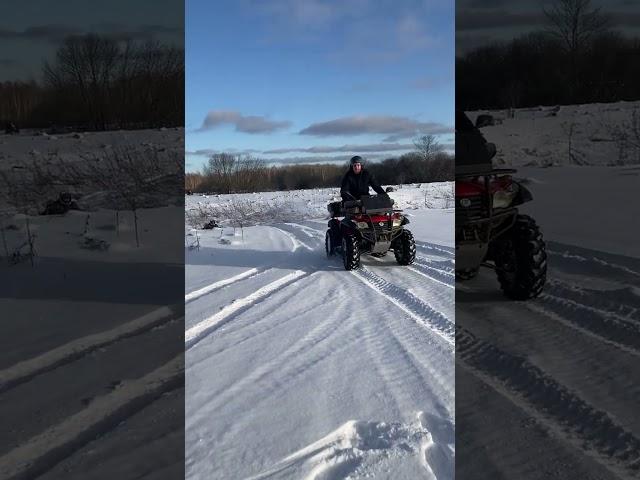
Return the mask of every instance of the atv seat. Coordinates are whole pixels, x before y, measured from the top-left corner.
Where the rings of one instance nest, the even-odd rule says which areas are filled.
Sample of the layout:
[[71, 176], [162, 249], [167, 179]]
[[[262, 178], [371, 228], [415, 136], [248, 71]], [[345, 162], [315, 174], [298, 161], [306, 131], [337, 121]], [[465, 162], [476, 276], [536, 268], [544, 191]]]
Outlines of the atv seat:
[[387, 195], [378, 195], [374, 196], [363, 196], [361, 200], [362, 209], [362, 213], [370, 214], [383, 213], [393, 209], [394, 201]]
[[373, 214], [387, 212], [393, 208], [394, 200], [385, 195], [379, 195], [375, 196], [364, 196], [359, 200], [348, 200], [328, 203], [327, 209], [332, 217], [344, 216], [347, 214], [358, 214], [356, 213]]

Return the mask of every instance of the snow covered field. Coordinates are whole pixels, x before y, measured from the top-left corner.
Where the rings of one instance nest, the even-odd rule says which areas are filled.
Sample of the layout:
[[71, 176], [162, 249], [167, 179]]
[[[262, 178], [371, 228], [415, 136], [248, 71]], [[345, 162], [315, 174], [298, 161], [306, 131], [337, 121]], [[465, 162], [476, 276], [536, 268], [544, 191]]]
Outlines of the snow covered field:
[[495, 143], [498, 151], [494, 161], [496, 165], [529, 166], [568, 165], [614, 166], [640, 164], [640, 101], [602, 104], [593, 104], [558, 106], [544, 106], [509, 110], [468, 112], [470, 118], [473, 122], [479, 114], [490, 113], [494, 118], [497, 125], [481, 128], [488, 141]]
[[[183, 463], [181, 448], [183, 412], [174, 407], [182, 405], [183, 387], [183, 309], [181, 296], [183, 268], [182, 243], [183, 199], [137, 210], [140, 246], [136, 241], [133, 211], [110, 209], [111, 192], [85, 191], [78, 201], [81, 209], [58, 215], [38, 215], [48, 198], [31, 197], [32, 203], [16, 205], [11, 198], [0, 209], [3, 236], [0, 269], [0, 309], [3, 313], [0, 340], [0, 410], [2, 414], [0, 433], [0, 478], [109, 478], [130, 478], [167, 472], [182, 473]], [[182, 130], [66, 134], [54, 137], [25, 132], [17, 136], [0, 135], [0, 170], [21, 172], [34, 165], [54, 167], [60, 159], [80, 163], [90, 156], [116, 148], [130, 148], [144, 155], [151, 153], [183, 152]], [[32, 266], [28, 248], [20, 248], [27, 240], [27, 220], [33, 237], [35, 255]], [[8, 262], [6, 256], [18, 251], [22, 253]]]
[[[186, 439], [187, 479], [256, 478], [323, 478], [453, 479], [455, 451], [453, 213], [451, 206], [452, 183], [402, 187], [391, 195], [409, 216], [418, 245], [417, 261], [409, 268], [398, 266], [392, 254], [379, 260], [364, 255], [361, 270], [346, 273], [339, 259], [327, 260], [324, 250], [326, 204], [337, 194], [335, 189], [187, 198], [187, 218], [201, 206], [215, 205], [222, 215], [230, 202], [247, 212], [253, 226], [234, 229], [222, 218], [223, 228], [196, 232], [188, 224], [185, 230], [186, 372]], [[188, 248], [199, 240], [199, 249]]]
[[[588, 142], [584, 136], [573, 145], [588, 166], [579, 167], [566, 160], [566, 141], [559, 122], [575, 117], [578, 132], [588, 133], [587, 126], [596, 126], [599, 119], [627, 113], [634, 104], [622, 104], [562, 107], [556, 117], [536, 116], [535, 111], [516, 111], [515, 120], [505, 119], [503, 124], [482, 129], [489, 141], [495, 141], [503, 159], [512, 158], [514, 166], [550, 160], [554, 168], [519, 167], [517, 176], [524, 179], [535, 200], [521, 209], [537, 219], [546, 238], [548, 253], [548, 283], [541, 297], [531, 302], [511, 302], [502, 297], [493, 271], [483, 270], [476, 279], [456, 284], [456, 419], [460, 428], [456, 446], [458, 457], [467, 459], [457, 465], [457, 474], [471, 479], [478, 470], [496, 478], [576, 478], [593, 479], [638, 478], [640, 467], [640, 373], [637, 367], [640, 354], [640, 255], [637, 220], [640, 216], [640, 203], [636, 201], [640, 171], [637, 165], [603, 167], [610, 159], [617, 160], [616, 152], [603, 150], [605, 142]], [[536, 154], [524, 153], [526, 148], [538, 150]], [[526, 127], [535, 123], [535, 131]]]

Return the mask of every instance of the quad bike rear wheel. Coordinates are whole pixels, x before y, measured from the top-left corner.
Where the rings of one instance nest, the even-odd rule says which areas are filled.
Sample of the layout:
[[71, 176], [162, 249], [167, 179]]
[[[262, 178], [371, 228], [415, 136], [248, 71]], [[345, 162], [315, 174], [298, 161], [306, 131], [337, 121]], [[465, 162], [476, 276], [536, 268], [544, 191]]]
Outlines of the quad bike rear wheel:
[[414, 262], [416, 254], [416, 250], [415, 241], [412, 234], [409, 230], [403, 230], [399, 237], [394, 240], [394, 253], [397, 263], [401, 265], [408, 265]]
[[359, 244], [358, 240], [356, 236], [352, 234], [347, 234], [343, 236], [342, 243], [342, 248], [343, 262], [345, 270], [352, 270], [357, 269], [360, 265], [360, 251]]
[[545, 245], [542, 234], [534, 219], [526, 215], [518, 215], [512, 229], [501, 242], [494, 257], [497, 275], [501, 288], [506, 296], [515, 300], [525, 300], [537, 297], [542, 291], [546, 280], [547, 260]]

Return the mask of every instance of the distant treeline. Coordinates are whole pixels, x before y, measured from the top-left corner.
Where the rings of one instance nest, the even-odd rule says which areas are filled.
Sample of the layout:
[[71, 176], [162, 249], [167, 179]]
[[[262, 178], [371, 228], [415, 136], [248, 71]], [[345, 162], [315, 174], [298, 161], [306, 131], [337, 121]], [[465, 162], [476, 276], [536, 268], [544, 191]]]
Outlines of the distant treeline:
[[609, 28], [609, 17], [599, 9], [591, 7], [590, 0], [555, 0], [551, 9], [545, 12], [549, 22], [548, 29], [525, 35], [505, 43], [500, 43], [471, 50], [456, 59], [456, 103], [465, 110], [528, 107], [543, 105], [577, 104], [640, 99], [640, 39], [628, 37]]
[[[282, 166], [268, 166], [264, 160], [223, 153], [211, 156], [208, 163], [200, 173], [187, 173], [185, 177], [185, 190], [197, 193], [239, 193], [263, 191], [290, 190], [331, 187], [339, 187], [343, 176], [350, 166], [347, 162], [343, 165], [327, 164], [313, 164]], [[455, 161], [453, 156], [445, 152], [439, 152], [426, 156], [418, 152], [404, 154], [398, 158], [390, 158], [378, 163], [366, 163], [365, 168], [372, 172], [380, 184], [385, 185], [447, 181], [454, 180]]]
[[184, 124], [184, 50], [152, 41], [142, 43], [131, 40], [124, 41], [98, 35], [70, 36], [61, 44], [52, 60], [43, 65], [41, 82], [0, 82], [0, 121], [4, 124], [11, 121], [19, 128], [66, 128], [98, 130], [115, 129], [150, 128], [160, 126], [180, 126]]

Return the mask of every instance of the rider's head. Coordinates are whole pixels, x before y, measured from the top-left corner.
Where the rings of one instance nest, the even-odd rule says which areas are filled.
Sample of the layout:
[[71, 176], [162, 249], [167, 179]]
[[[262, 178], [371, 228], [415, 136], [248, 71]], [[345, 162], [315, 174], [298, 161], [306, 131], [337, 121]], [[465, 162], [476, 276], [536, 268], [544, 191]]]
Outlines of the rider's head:
[[362, 168], [363, 159], [359, 156], [353, 156], [350, 161], [351, 167], [353, 171], [355, 174], [359, 174], [361, 172]]

